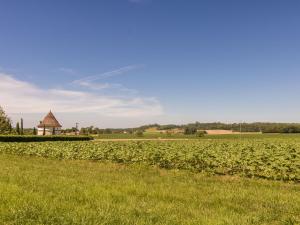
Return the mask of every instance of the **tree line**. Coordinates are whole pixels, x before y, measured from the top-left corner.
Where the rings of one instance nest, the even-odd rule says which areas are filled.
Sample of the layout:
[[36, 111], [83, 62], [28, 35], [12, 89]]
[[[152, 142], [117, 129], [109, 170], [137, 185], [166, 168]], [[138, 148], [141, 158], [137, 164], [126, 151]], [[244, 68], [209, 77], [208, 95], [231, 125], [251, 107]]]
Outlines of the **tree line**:
[[117, 129], [113, 128], [109, 128], [103, 129], [92, 126], [86, 127], [81, 128], [80, 133], [83, 134], [110, 134], [114, 133], [116, 134], [121, 133], [125, 133], [132, 134], [138, 132], [145, 132], [147, 129], [155, 127], [158, 129], [156, 130], [166, 131], [174, 129], [180, 129], [186, 134], [194, 134], [200, 131], [211, 130], [231, 130], [237, 132], [241, 131], [244, 132], [250, 132], [273, 133], [300, 133], [300, 123], [278, 123], [266, 122], [244, 123], [222, 123], [218, 122], [210, 123], [204, 123], [197, 122], [193, 123], [179, 125], [172, 124], [164, 125], [154, 124], [144, 125], [139, 127], [133, 128], [123, 128], [125, 129], [119, 128]]
[[26, 134], [35, 135], [37, 134], [37, 131], [35, 127], [31, 129], [25, 129], [24, 126], [24, 122], [22, 118], [21, 117], [20, 122], [17, 122], [15, 127], [13, 127], [11, 119], [8, 117], [2, 107], [0, 105], [0, 134], [15, 134], [22, 135]]
[[[223, 123], [219, 122], [209, 123], [204, 123], [197, 122], [193, 123], [185, 124], [181, 125], [169, 124], [165, 125], [155, 124], [149, 124], [134, 128], [106, 128], [104, 129], [92, 126], [86, 127], [82, 127], [80, 131], [81, 134], [107, 134], [118, 133], [139, 134], [150, 128], [156, 127], [157, 129], [162, 131], [166, 131], [174, 129], [179, 129], [183, 130], [185, 134], [194, 134], [200, 131], [209, 130], [227, 130], [247, 132], [277, 133], [300, 133], [300, 123], [276, 123], [266, 122], [244, 123]], [[28, 129], [24, 129], [23, 124], [23, 119], [21, 118], [20, 122], [17, 122], [15, 127], [12, 126], [12, 122], [10, 118], [6, 115], [2, 107], [0, 105], [0, 134], [36, 134], [37, 132], [36, 128]], [[68, 133], [77, 131], [75, 127], [61, 131], [64, 133]]]

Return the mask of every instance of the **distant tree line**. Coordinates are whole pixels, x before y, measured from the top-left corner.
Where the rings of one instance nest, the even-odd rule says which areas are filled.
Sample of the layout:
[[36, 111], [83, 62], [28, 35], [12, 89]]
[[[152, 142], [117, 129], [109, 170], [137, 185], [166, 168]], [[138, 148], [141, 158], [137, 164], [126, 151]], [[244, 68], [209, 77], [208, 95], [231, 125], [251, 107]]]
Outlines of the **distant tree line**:
[[181, 129], [186, 134], [195, 134], [200, 131], [209, 130], [228, 130], [237, 131], [248, 132], [276, 133], [300, 133], [300, 123], [273, 123], [267, 122], [245, 123], [222, 123], [218, 122], [210, 123], [204, 123], [196, 122], [194, 123], [179, 125], [172, 124], [164, 125], [154, 124], [144, 125], [139, 127], [133, 128], [126, 128], [122, 129], [110, 128], [103, 129], [91, 126], [89, 127], [85, 127], [81, 128], [80, 133], [83, 134], [113, 134], [111, 133], [117, 134], [122, 133], [133, 134], [139, 132], [143, 132], [148, 129], [155, 127], [159, 130], [163, 131], [167, 131], [173, 129]]
[[[80, 134], [103, 134], [122, 133], [142, 135], [145, 130], [155, 127], [159, 130], [163, 131], [167, 131], [173, 129], [179, 129], [183, 130], [185, 134], [195, 134], [198, 132], [200, 136], [203, 134], [199, 131], [210, 130], [225, 130], [240, 131], [240, 128], [244, 132], [251, 132], [274, 133], [300, 133], [300, 123], [273, 123], [267, 122], [245, 123], [223, 123], [219, 122], [209, 123], [204, 123], [197, 122], [188, 124], [180, 125], [170, 124], [164, 125], [154, 124], [144, 125], [139, 127], [133, 128], [109, 128], [103, 129], [92, 126], [86, 127], [82, 127], [80, 130]], [[37, 133], [36, 128], [29, 128], [25, 129], [23, 126], [23, 119], [21, 118], [20, 122], [17, 122], [15, 127], [12, 126], [12, 122], [0, 105], [0, 134], [15, 134], [24, 135], [30, 134], [36, 135]], [[62, 133], [67, 133], [76, 132], [76, 127], [71, 127], [73, 128], [63, 130]]]
[[272, 123], [268, 122], [244, 123], [234, 123], [230, 124], [220, 123], [201, 123], [197, 122], [193, 124], [184, 125], [189, 126], [196, 127], [198, 131], [199, 130], [214, 130], [218, 129], [227, 130], [237, 131], [248, 132], [252, 132], [273, 133], [300, 133], [300, 123]]
[[80, 134], [86, 135], [89, 134], [117, 134], [126, 133], [131, 134], [135, 133], [139, 131], [143, 131], [142, 132], [146, 129], [136, 128], [116, 128], [107, 128], [103, 129], [92, 126], [88, 126], [90, 127], [82, 127], [80, 130]]

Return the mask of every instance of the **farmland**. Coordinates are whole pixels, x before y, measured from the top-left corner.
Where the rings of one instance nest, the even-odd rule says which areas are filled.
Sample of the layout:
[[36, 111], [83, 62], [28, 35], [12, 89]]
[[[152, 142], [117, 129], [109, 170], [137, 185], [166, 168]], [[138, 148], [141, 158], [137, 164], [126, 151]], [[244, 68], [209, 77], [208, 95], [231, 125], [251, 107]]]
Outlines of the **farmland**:
[[216, 136], [207, 136], [196, 139], [152, 140], [131, 140], [115, 141], [111, 140], [38, 142], [0, 142], [0, 220], [5, 224], [142, 224], [203, 224], [207, 225], [222, 224], [238, 225], [255, 224], [295, 225], [300, 223], [299, 213], [300, 209], [300, 135], [221, 135]]
[[140, 163], [168, 169], [179, 169], [218, 175], [234, 175], [244, 177], [254, 177], [274, 180], [295, 181], [300, 181], [300, 139], [296, 138], [271, 138], [259, 139], [250, 138], [246, 139], [223, 139], [199, 140], [157, 141], [130, 141], [116, 142], [112, 141], [102, 142], [98, 141], [90, 142], [54, 142], [32, 143], [0, 143], [0, 153], [11, 154], [35, 156], [39, 156], [56, 159], [88, 160], [99, 161], [107, 161], [126, 164]]

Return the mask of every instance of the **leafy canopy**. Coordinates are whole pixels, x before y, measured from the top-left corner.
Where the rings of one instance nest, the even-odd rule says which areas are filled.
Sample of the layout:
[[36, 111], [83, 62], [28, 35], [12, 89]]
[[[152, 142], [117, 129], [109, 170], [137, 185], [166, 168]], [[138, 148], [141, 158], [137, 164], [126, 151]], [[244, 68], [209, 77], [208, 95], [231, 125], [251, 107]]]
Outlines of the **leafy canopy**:
[[0, 133], [6, 133], [11, 131], [11, 121], [5, 113], [5, 112], [1, 106], [0, 107]]

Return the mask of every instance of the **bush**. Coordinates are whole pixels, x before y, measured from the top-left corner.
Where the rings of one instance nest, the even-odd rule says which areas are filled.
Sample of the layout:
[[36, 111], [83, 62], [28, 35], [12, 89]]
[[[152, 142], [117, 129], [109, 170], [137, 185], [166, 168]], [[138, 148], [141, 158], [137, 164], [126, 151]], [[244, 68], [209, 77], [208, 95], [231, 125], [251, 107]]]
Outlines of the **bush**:
[[0, 142], [36, 142], [55, 141], [86, 141], [93, 140], [93, 137], [89, 136], [35, 136], [37, 135], [32, 136], [10, 135], [1, 135], [0, 138]]
[[141, 130], [139, 130], [135, 132], [135, 135], [139, 137], [142, 137], [143, 135], [143, 131]]
[[196, 134], [197, 137], [204, 137], [206, 133], [206, 131], [198, 131]]
[[197, 133], [197, 128], [195, 127], [186, 127], [184, 130], [184, 134], [187, 135], [192, 135]]

